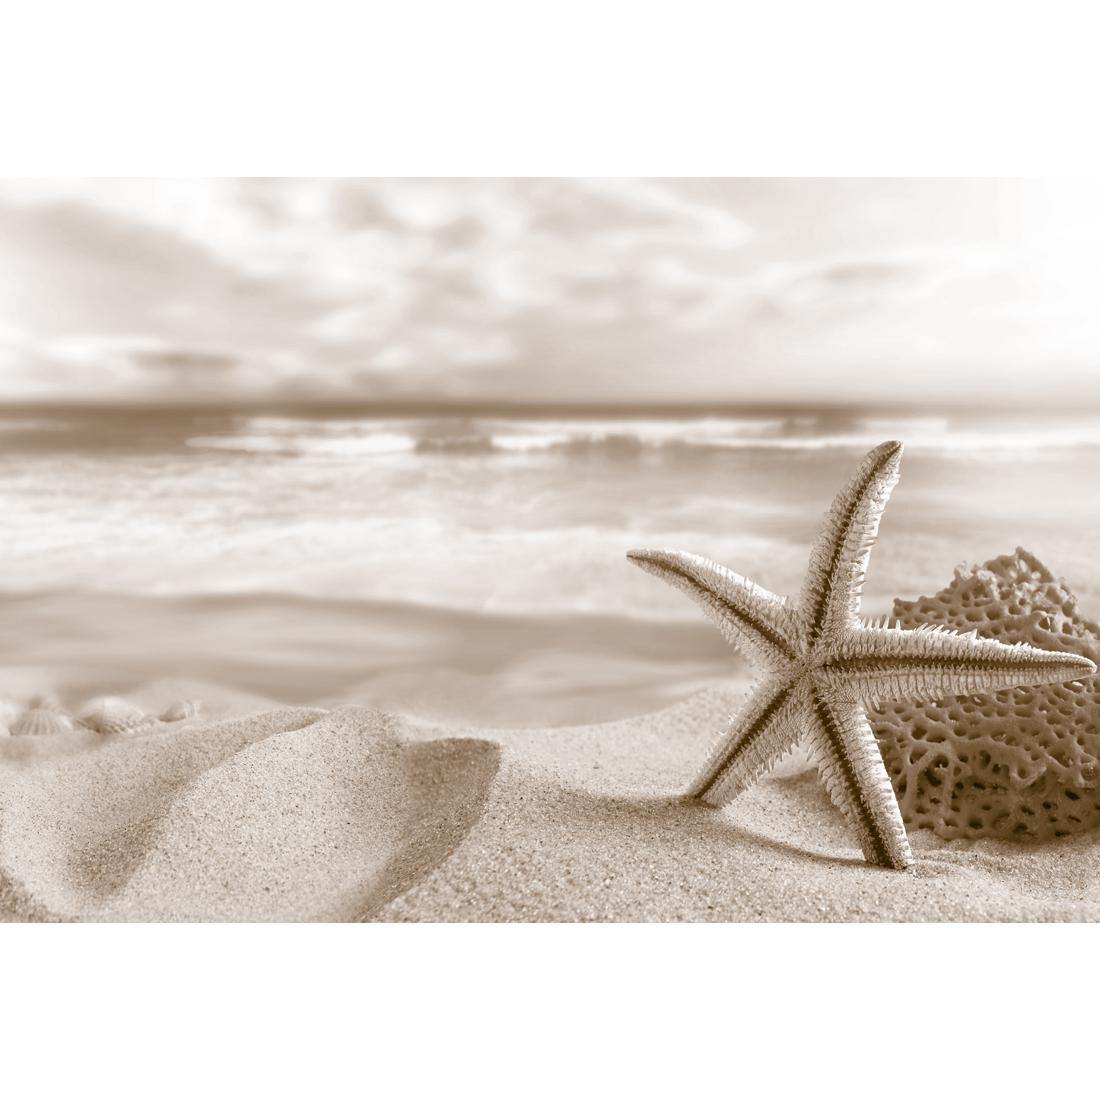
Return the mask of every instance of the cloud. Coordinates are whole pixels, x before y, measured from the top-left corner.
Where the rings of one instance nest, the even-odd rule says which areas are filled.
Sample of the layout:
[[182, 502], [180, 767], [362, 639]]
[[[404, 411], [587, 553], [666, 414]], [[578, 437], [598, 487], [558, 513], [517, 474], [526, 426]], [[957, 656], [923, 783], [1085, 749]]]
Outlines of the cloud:
[[871, 255], [830, 256], [823, 259], [798, 262], [781, 261], [766, 264], [747, 277], [729, 285], [725, 306], [741, 305], [743, 313], [755, 311], [762, 318], [807, 321], [843, 320], [858, 312], [868, 313], [910, 304], [934, 294], [952, 283], [990, 274], [1004, 263], [1003, 257], [990, 248], [924, 247], [891, 250]]
[[[549, 326], [566, 332], [621, 325], [658, 329], [689, 327], [700, 310], [720, 299], [724, 278], [710, 270], [715, 250], [736, 250], [753, 237], [746, 223], [718, 206], [684, 198], [662, 183], [635, 180], [296, 180], [17, 181], [0, 184], [0, 199], [22, 239], [24, 266], [43, 287], [61, 277], [61, 292], [47, 309], [40, 294], [26, 305], [39, 308], [40, 340], [85, 339], [99, 328], [98, 362], [82, 357], [90, 378], [98, 368], [108, 378], [130, 377], [143, 391], [155, 385], [140, 367], [160, 365], [163, 386], [180, 386], [189, 370], [208, 377], [211, 353], [230, 375], [234, 363], [281, 350], [294, 352], [319, 390], [368, 388], [372, 367], [391, 379], [406, 369], [412, 386], [449, 371], [486, 375], [511, 362], [520, 389], [524, 370], [539, 371], [531, 352]], [[164, 342], [159, 350], [118, 355], [135, 322]], [[195, 343], [226, 349], [198, 355], [189, 349]]]
[[[1087, 290], [1094, 282], [1089, 208], [1044, 221], [1046, 207], [1029, 193], [1011, 221], [1013, 188], [984, 181], [799, 181], [210, 179], [204, 180], [0, 180], [0, 396], [80, 396], [142, 399], [248, 398], [291, 393], [329, 398], [452, 394], [466, 397], [693, 400], [832, 396], [876, 383], [884, 393], [957, 382], [961, 363], [980, 381], [1046, 357], [1071, 365], [1100, 353], [1100, 334]], [[903, 382], [875, 382], [895, 367]]]
[[374, 291], [388, 274], [418, 272], [446, 257], [474, 256], [490, 260], [493, 252], [519, 252], [523, 267], [538, 271], [560, 267], [568, 250], [582, 266], [587, 262], [605, 269], [628, 254], [661, 249], [738, 247], [751, 237], [751, 230], [733, 215], [702, 203], [683, 201], [661, 184], [637, 180], [272, 180], [173, 180], [5, 181], [0, 184], [0, 199], [24, 208], [80, 206], [122, 221], [173, 235], [242, 273], [261, 278], [284, 277], [319, 295]]
[[[191, 400], [276, 397], [289, 391], [307, 375], [307, 365], [295, 352], [233, 351], [207, 346], [173, 344], [154, 334], [79, 334], [32, 344], [0, 345], [0, 362], [5, 368], [5, 381], [16, 386], [17, 395], [27, 400], [44, 398], [152, 401], [162, 400], [168, 392], [178, 400]], [[317, 386], [319, 394], [333, 391], [323, 385]]]

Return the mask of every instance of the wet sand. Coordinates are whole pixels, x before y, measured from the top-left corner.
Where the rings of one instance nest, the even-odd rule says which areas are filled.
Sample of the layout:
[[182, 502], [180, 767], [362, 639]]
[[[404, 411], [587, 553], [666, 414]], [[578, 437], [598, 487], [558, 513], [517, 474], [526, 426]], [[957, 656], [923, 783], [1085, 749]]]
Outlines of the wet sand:
[[5, 631], [0, 639], [0, 696], [55, 695], [74, 706], [89, 695], [124, 693], [145, 682], [171, 676], [205, 680], [291, 704], [353, 702], [441, 721], [507, 726], [544, 726], [600, 721], [653, 711], [707, 686], [724, 683], [748, 666], [706, 622], [654, 622], [611, 615], [510, 615], [441, 610], [407, 604], [270, 595], [173, 597], [58, 592], [2, 598]]

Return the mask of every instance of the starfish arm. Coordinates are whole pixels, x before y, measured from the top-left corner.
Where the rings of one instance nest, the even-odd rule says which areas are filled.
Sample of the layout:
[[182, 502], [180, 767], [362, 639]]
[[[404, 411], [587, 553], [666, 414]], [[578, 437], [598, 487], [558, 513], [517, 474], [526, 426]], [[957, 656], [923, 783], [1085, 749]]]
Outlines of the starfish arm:
[[862, 707], [857, 703], [835, 697], [826, 689], [814, 685], [810, 692], [811, 729], [808, 743], [815, 758], [822, 781], [834, 803], [856, 828], [865, 858], [872, 863], [895, 869], [906, 869], [914, 862], [898, 803], [877, 743]]
[[884, 699], [938, 700], [948, 696], [986, 694], [1015, 687], [1059, 683], [1091, 675], [1097, 670], [1092, 661], [1076, 654], [1045, 651], [1026, 644], [1009, 645], [973, 634], [963, 635], [941, 629], [861, 628], [850, 633], [820, 667], [819, 676], [839, 694], [869, 702]]
[[806, 732], [805, 692], [800, 681], [783, 678], [771, 678], [758, 687], [732, 721], [728, 730], [715, 746], [706, 765], [687, 794], [714, 806], [723, 806], [735, 798], [779, 760]]
[[798, 601], [798, 608], [810, 646], [854, 620], [859, 611], [861, 590], [868, 560], [887, 501], [898, 479], [902, 444], [891, 441], [880, 445], [866, 456], [847, 485], [834, 500], [811, 554], [808, 570]]
[[755, 662], [766, 668], [777, 670], [793, 659], [797, 650], [795, 624], [785, 601], [776, 595], [716, 563], [700, 556], [672, 550], [632, 550], [627, 557], [641, 568], [683, 591], [698, 603], [719, 628], [730, 643], [745, 650]]

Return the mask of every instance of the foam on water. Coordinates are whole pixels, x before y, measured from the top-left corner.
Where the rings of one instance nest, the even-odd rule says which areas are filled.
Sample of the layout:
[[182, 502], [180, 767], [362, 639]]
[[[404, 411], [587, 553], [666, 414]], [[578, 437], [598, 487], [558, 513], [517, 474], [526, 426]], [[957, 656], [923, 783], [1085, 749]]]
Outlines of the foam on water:
[[407, 452], [468, 454], [495, 451], [518, 454], [562, 450], [736, 449], [793, 450], [869, 449], [885, 438], [903, 438], [909, 450], [940, 452], [1015, 452], [1100, 446], [1100, 419], [1085, 418], [1047, 423], [957, 422], [942, 416], [852, 418], [841, 427], [833, 419], [819, 416], [668, 419], [434, 419], [326, 419], [265, 416], [245, 419], [223, 435], [199, 435], [186, 440], [188, 447], [260, 453], [288, 453], [350, 456]]
[[677, 547], [712, 556], [778, 592], [796, 592], [819, 518], [863, 451], [887, 437], [906, 441], [903, 478], [884, 523], [867, 588], [870, 604], [885, 610], [891, 598], [934, 586], [961, 559], [983, 559], [1025, 542], [1067, 575], [1083, 596], [1099, 591], [1090, 549], [1100, 540], [1100, 508], [1090, 503], [1100, 420], [981, 417], [796, 412], [702, 417], [383, 417], [162, 413], [156, 418], [5, 415], [0, 484], [5, 520], [4, 590], [13, 593], [55, 589], [171, 594], [273, 591], [325, 597], [393, 600], [482, 611], [603, 612], [689, 619], [695, 610], [626, 566], [622, 556], [632, 546]]
[[329, 435], [319, 437], [302, 433], [291, 435], [267, 435], [247, 434], [209, 437], [199, 436], [186, 440], [188, 446], [200, 449], [239, 451], [255, 453], [289, 453], [346, 456], [398, 453], [415, 450], [417, 440], [407, 435], [385, 431], [342, 438]]

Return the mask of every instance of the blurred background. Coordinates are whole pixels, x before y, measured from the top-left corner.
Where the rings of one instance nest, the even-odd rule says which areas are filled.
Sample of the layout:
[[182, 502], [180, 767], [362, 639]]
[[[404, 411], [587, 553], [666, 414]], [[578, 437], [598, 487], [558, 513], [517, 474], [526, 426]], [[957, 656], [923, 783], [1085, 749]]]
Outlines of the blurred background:
[[868, 614], [944, 585], [955, 567], [1027, 546], [1081, 595], [1086, 614], [1100, 615], [1099, 512], [1090, 481], [1099, 454], [1100, 224], [1094, 184], [1027, 180], [200, 180], [0, 180], [0, 502], [4, 518], [0, 692], [93, 693], [164, 677], [210, 680], [286, 701], [356, 699], [449, 721], [544, 725], [635, 715], [748, 671], [688, 600], [625, 562], [630, 546], [671, 546], [708, 555], [780, 593], [795, 593], [822, 513], [863, 452], [888, 437], [906, 442], [902, 481], [887, 512], [865, 590]]

